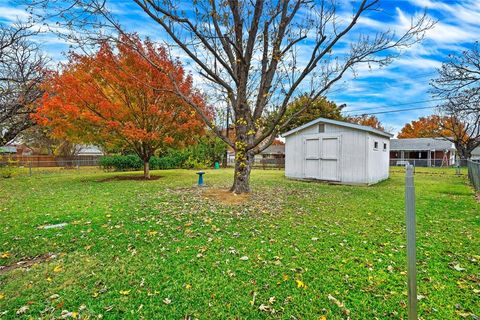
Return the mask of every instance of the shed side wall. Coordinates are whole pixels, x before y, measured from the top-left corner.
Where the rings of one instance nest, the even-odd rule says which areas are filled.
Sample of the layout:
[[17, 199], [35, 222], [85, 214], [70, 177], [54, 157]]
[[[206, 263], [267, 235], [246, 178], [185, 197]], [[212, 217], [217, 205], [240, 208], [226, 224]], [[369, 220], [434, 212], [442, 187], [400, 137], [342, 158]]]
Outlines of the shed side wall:
[[[369, 176], [368, 183], [375, 183], [389, 178], [389, 164], [390, 144], [390, 140], [384, 137], [369, 133], [368, 136], [368, 178]], [[378, 148], [376, 149], [374, 148], [375, 142], [378, 142]], [[384, 142], [386, 145], [386, 149], [384, 149]]]

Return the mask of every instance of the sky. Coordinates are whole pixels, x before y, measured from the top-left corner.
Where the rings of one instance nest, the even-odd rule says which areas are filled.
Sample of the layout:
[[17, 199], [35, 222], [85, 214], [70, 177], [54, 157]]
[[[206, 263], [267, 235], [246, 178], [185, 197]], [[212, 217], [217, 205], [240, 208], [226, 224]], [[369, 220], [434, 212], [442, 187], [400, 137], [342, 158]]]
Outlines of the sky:
[[[429, 81], [436, 76], [436, 71], [447, 58], [447, 54], [456, 54], [471, 47], [474, 42], [479, 40], [480, 30], [480, 0], [445, 0], [441, 1], [427, 0], [381, 0], [381, 12], [376, 12], [361, 17], [356, 29], [363, 34], [374, 35], [376, 31], [394, 30], [400, 33], [412, 18], [427, 10], [428, 15], [437, 22], [434, 28], [428, 31], [423, 41], [406, 50], [391, 64], [382, 68], [361, 65], [357, 69], [356, 75], [348, 74], [327, 94], [327, 98], [339, 104], [346, 104], [345, 112], [350, 115], [367, 114], [375, 114], [392, 133], [397, 133], [404, 124], [423, 116], [432, 114], [439, 101], [431, 101]], [[130, 5], [126, 0], [112, 1], [115, 12], [129, 28], [143, 36], [148, 36], [155, 40], [168, 41], [164, 32], [135, 6]], [[69, 50], [68, 43], [48, 32], [37, 39], [42, 49], [55, 61], [66, 61], [65, 54]], [[0, 22], [8, 24], [27, 19], [29, 15], [17, 1], [0, 0]], [[341, 4], [341, 14], [345, 14], [347, 18], [358, 1], [339, 0]], [[405, 110], [400, 112], [391, 112], [394, 110]], [[183, 63], [188, 67], [187, 61]]]

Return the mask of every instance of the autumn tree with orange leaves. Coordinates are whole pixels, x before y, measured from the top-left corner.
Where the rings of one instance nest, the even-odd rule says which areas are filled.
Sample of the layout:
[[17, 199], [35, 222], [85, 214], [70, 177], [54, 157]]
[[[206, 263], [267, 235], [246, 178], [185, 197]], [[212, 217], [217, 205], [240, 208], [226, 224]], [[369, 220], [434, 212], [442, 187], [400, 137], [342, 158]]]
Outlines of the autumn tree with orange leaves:
[[402, 139], [405, 138], [431, 138], [449, 136], [451, 135], [451, 131], [445, 127], [452, 127], [447, 123], [451, 121], [449, 121], [448, 117], [441, 117], [437, 115], [431, 115], [426, 117], [420, 117], [418, 120], [414, 120], [404, 126], [398, 134], [398, 138]]
[[457, 152], [461, 159], [467, 159], [471, 157], [471, 151], [480, 145], [479, 135], [478, 131], [472, 130], [472, 124], [464, 121], [455, 116], [449, 115], [442, 116], [436, 115], [432, 115], [427, 117], [421, 117], [418, 119], [406, 124], [401, 130], [398, 135], [398, 138], [414, 138], [437, 137], [441, 137], [455, 144]]
[[357, 124], [371, 127], [378, 130], [385, 131], [384, 127], [376, 116], [372, 115], [368, 116], [369, 115], [363, 115], [359, 116], [354, 116], [348, 117], [345, 119], [349, 122]]
[[45, 85], [46, 94], [34, 117], [39, 124], [50, 127], [55, 138], [66, 138], [77, 143], [90, 143], [108, 147], [128, 148], [136, 153], [144, 162], [144, 179], [150, 179], [149, 159], [160, 149], [193, 143], [196, 136], [204, 130], [203, 122], [177, 94], [177, 89], [203, 107], [208, 112], [201, 94], [193, 88], [191, 75], [186, 74], [179, 61], [172, 61], [164, 48], [155, 46], [149, 41], [142, 41], [136, 36], [129, 35], [129, 41], [135, 41], [135, 46], [127, 45], [120, 39], [115, 48], [105, 43], [93, 56], [82, 55], [71, 53], [69, 61], [60, 72], [52, 73]]

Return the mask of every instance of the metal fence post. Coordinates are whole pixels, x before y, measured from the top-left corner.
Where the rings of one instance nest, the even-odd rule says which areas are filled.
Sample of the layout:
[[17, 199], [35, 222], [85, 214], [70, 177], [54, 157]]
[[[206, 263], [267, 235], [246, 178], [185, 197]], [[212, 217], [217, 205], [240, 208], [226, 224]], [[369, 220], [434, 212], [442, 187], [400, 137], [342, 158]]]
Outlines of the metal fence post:
[[417, 295], [416, 272], [416, 230], [415, 219], [415, 192], [413, 170], [413, 165], [406, 165], [405, 192], [406, 229], [407, 235], [407, 259], [408, 291], [408, 320], [417, 320]]

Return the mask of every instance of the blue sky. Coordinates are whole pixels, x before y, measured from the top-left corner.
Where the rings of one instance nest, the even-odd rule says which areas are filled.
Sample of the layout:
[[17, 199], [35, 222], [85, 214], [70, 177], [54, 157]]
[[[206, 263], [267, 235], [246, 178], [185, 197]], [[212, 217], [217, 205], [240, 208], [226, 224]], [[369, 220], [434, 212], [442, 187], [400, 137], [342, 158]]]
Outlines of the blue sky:
[[[368, 113], [415, 108], [420, 109], [393, 113], [377, 114], [381, 121], [395, 133], [406, 123], [419, 117], [431, 114], [434, 110], [424, 108], [436, 105], [428, 91], [430, 78], [435, 77], [435, 71], [450, 53], [457, 53], [469, 48], [473, 42], [479, 40], [480, 30], [480, 1], [474, 0], [451, 1], [417, 0], [382, 0], [381, 5], [382, 11], [368, 14], [360, 19], [357, 31], [371, 35], [376, 31], [390, 29], [401, 32], [410, 21], [410, 17], [421, 14], [426, 8], [429, 16], [438, 21], [435, 27], [427, 33], [424, 41], [407, 50], [389, 66], [380, 69], [376, 67], [370, 68], [364, 65], [357, 67], [357, 76], [348, 75], [328, 93], [328, 98], [339, 104], [347, 104], [346, 111], [350, 114]], [[123, 24], [128, 26], [130, 31], [136, 31], [155, 40], [164, 40], [165, 36], [164, 32], [141, 12], [137, 7], [129, 5], [124, 1], [115, 1], [113, 7], [117, 14], [122, 17]], [[45, 34], [38, 39], [44, 51], [50, 55], [55, 62], [65, 60], [64, 54], [68, 49], [68, 45], [53, 34]], [[0, 0], [0, 21], [4, 23], [12, 23], [17, 20], [27, 19], [28, 15], [15, 1]], [[347, 16], [355, 2], [343, 0], [341, 9]]]

